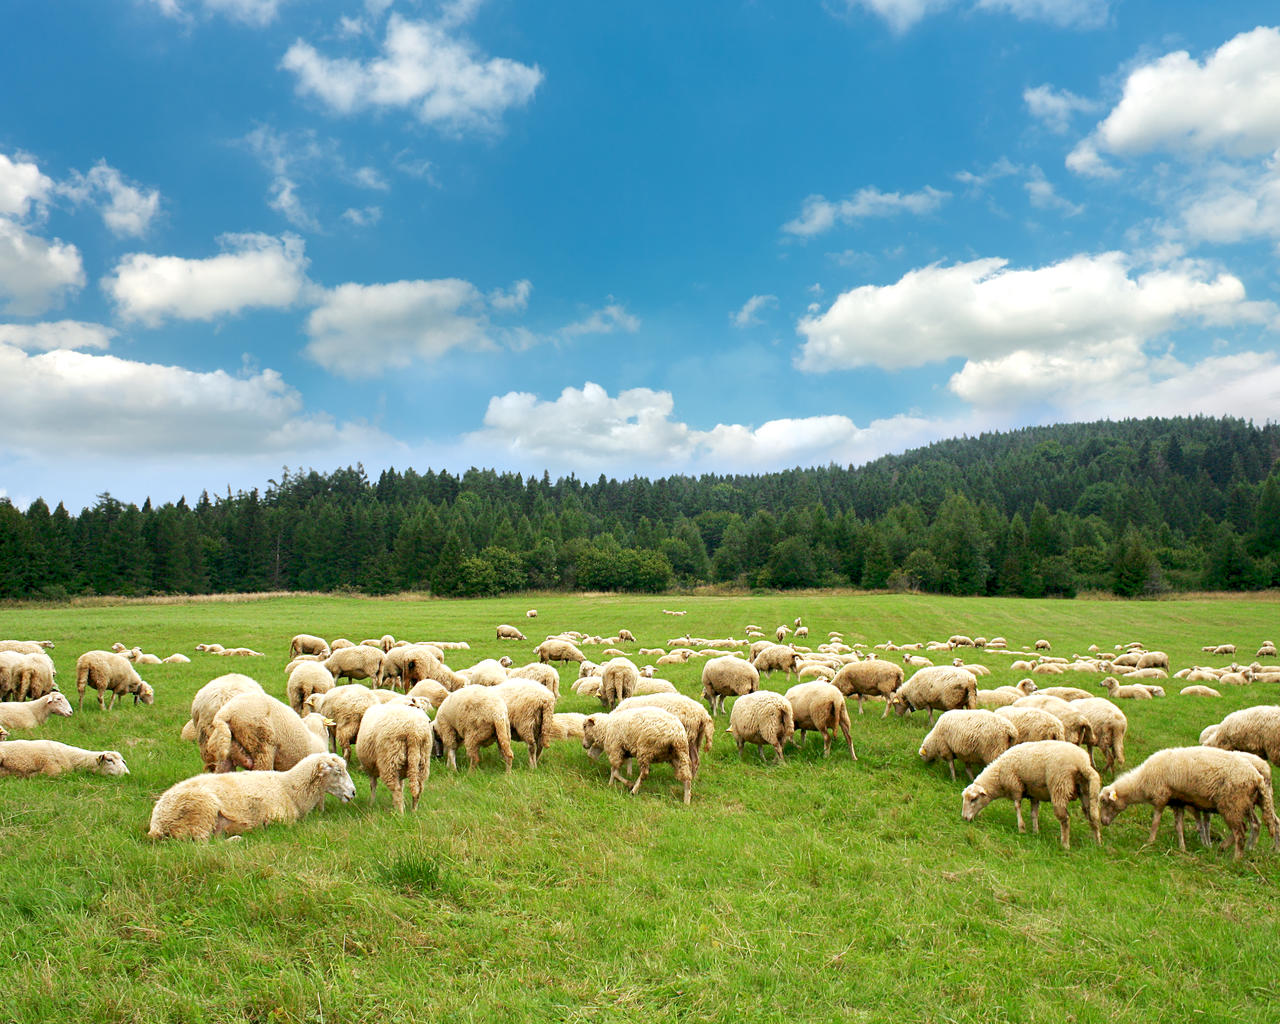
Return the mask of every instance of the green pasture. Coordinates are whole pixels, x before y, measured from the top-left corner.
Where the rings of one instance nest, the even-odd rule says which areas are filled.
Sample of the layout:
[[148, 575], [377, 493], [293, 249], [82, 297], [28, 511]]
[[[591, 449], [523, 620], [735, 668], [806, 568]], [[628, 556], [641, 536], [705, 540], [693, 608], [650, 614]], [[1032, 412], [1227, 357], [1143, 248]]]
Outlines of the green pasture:
[[[961, 782], [916, 755], [925, 715], [882, 721], [880, 704], [854, 718], [855, 764], [837, 746], [825, 761], [816, 735], [782, 765], [737, 754], [723, 716], [686, 808], [668, 766], [657, 765], [638, 798], [605, 786], [608, 771], [571, 744], [558, 744], [531, 773], [520, 746], [509, 777], [491, 746], [477, 771], [454, 773], [436, 761], [417, 812], [397, 818], [383, 789], [374, 808], [357, 769], [358, 799], [233, 841], [152, 843], [144, 837], [155, 796], [201, 768], [194, 746], [178, 740], [194, 691], [217, 674], [243, 670], [281, 698], [290, 635], [466, 640], [472, 648], [449, 655], [454, 668], [504, 653], [523, 664], [544, 635], [567, 628], [608, 635], [625, 626], [648, 648], [684, 635], [741, 637], [748, 621], [771, 630], [802, 616], [815, 648], [831, 629], [864, 644], [1003, 634], [1015, 649], [1046, 637], [1060, 655], [1137, 640], [1169, 652], [1174, 668], [1231, 661], [1200, 653], [1202, 644], [1235, 642], [1245, 663], [1264, 639], [1280, 639], [1280, 602], [1263, 598], [1069, 602], [817, 593], [750, 596], [526, 596], [470, 601], [306, 597], [0, 609], [0, 638], [52, 639], [62, 689], [73, 694], [77, 654], [120, 641], [163, 656], [180, 650], [192, 664], [144, 668], [157, 702], [100, 713], [92, 696], [72, 719], [51, 719], [40, 735], [87, 747], [122, 751], [132, 771], [127, 778], [0, 779], [0, 1021], [170, 1022], [617, 1021], [669, 1022], [944, 1021], [1275, 1021], [1280, 1014], [1280, 860], [1265, 839], [1239, 863], [1189, 837], [1188, 853], [1177, 852], [1170, 814], [1154, 846], [1144, 846], [1150, 814], [1131, 808], [1093, 845], [1077, 805], [1067, 852], [1047, 807], [1041, 835], [1017, 835], [1010, 803], [994, 803], [971, 825], [959, 819]], [[1166, 700], [1124, 703], [1130, 767], [1158, 748], [1195, 742], [1200, 729], [1238, 707], [1278, 701], [1272, 685], [1229, 689], [1219, 701], [1179, 696], [1173, 679]], [[994, 669], [984, 687], [1017, 681], [1006, 656], [980, 652], [969, 657]], [[204, 641], [265, 651], [262, 659], [225, 659], [194, 653]], [[599, 703], [570, 693], [573, 667], [562, 669], [561, 710], [592, 711]], [[697, 697], [701, 661], [659, 673]], [[501, 621], [523, 628], [529, 642], [495, 641]], [[1073, 673], [1041, 681], [1096, 688], [1096, 677]]]

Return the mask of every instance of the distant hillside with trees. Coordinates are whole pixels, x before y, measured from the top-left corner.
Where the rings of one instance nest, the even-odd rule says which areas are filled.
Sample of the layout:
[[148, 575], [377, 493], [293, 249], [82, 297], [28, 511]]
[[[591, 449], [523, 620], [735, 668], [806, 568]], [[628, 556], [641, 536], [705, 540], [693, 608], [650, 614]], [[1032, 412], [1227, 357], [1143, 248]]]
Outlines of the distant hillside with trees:
[[467, 597], [527, 589], [657, 591], [712, 582], [771, 588], [842, 586], [906, 589], [961, 595], [1071, 596], [1081, 589], [1103, 589], [1128, 597], [1187, 589], [1248, 590], [1280, 585], [1280, 426], [1197, 417], [1065, 424], [947, 440], [853, 468], [835, 465], [754, 475], [578, 480], [470, 469], [464, 473], [387, 469], [371, 480], [361, 465], [330, 472], [287, 470], [261, 490], [137, 507], [104, 495], [77, 515], [39, 499], [23, 511], [0, 499], [0, 598], [61, 599], [78, 594], [193, 594], [290, 589], [384, 593], [408, 590]]

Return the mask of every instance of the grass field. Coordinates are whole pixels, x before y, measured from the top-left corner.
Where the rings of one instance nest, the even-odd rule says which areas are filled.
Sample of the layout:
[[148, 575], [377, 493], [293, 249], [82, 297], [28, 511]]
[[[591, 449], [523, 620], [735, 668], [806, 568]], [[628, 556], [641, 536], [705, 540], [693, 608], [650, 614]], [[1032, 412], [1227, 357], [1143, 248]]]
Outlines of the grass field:
[[[86, 747], [120, 749], [132, 770], [127, 778], [0, 779], [0, 1021], [725, 1021], [1275, 1021], [1280, 1003], [1277, 901], [1280, 860], [1265, 841], [1238, 863], [1193, 841], [1179, 854], [1169, 819], [1153, 847], [1143, 846], [1150, 817], [1141, 807], [1122, 814], [1095, 848], [1076, 804], [1071, 851], [1062, 851], [1051, 812], [1040, 835], [1017, 835], [1010, 802], [994, 803], [971, 825], [959, 819], [961, 783], [916, 756], [925, 716], [882, 721], [878, 705], [853, 721], [857, 764], [836, 751], [824, 761], [818, 736], [781, 766], [737, 755], [723, 716], [687, 808], [667, 765], [658, 765], [637, 798], [605, 786], [608, 772], [572, 744], [558, 744], [531, 773], [520, 748], [510, 777], [491, 746], [475, 774], [434, 766], [417, 813], [395, 817], [384, 789], [370, 809], [366, 779], [356, 770], [357, 800], [229, 842], [153, 844], [144, 837], [155, 796], [201, 767], [195, 748], [178, 740], [194, 691], [218, 673], [246, 671], [283, 698], [285, 652], [292, 633], [468, 640], [472, 649], [449, 657], [455, 668], [503, 652], [524, 663], [539, 638], [566, 627], [607, 634], [627, 626], [646, 647], [683, 634], [741, 637], [748, 621], [771, 629], [802, 614], [816, 646], [832, 628], [866, 644], [1003, 633], [1015, 647], [1045, 636], [1061, 654], [1134, 640], [1168, 651], [1175, 667], [1229, 661], [1200, 653], [1203, 643], [1234, 641], [1247, 662], [1262, 640], [1280, 635], [1280, 604], [1266, 599], [1062, 602], [820, 594], [736, 597], [545, 596], [460, 602], [287, 597], [259, 601], [0, 609], [0, 637], [53, 639], [62, 689], [73, 691], [76, 655], [118, 640], [160, 654], [187, 652], [194, 663], [145, 669], [157, 702], [50, 720], [41, 735]], [[1193, 743], [1202, 727], [1239, 707], [1277, 701], [1273, 686], [1231, 689], [1218, 701], [1176, 695], [1160, 701], [1125, 702], [1130, 766], [1160, 747]], [[266, 651], [264, 659], [220, 659], [193, 653], [202, 640]], [[698, 696], [700, 661], [663, 671], [684, 693]], [[1006, 657], [976, 654], [994, 670], [985, 686], [1017, 681]], [[597, 711], [599, 702], [571, 694], [566, 668], [560, 710]], [[495, 642], [499, 621], [525, 629], [529, 643]], [[1071, 674], [1060, 682], [1091, 687], [1093, 677]]]

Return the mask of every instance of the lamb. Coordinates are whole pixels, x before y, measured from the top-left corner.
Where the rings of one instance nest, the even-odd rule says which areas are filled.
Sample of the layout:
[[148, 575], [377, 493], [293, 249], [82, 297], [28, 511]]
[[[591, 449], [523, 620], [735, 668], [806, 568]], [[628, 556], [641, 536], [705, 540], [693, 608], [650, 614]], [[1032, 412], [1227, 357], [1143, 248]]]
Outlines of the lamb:
[[1050, 713], [1039, 708], [1006, 706], [997, 708], [994, 713], [1012, 723], [1017, 733], [1016, 743], [1023, 743], [1047, 740], [1065, 741], [1065, 733], [1061, 721]]
[[[113, 708], [117, 697], [127, 694], [134, 694], [134, 703], [152, 704], [154, 699], [153, 693], [126, 658], [111, 652], [97, 650], [84, 653], [77, 660], [76, 666], [77, 676], [78, 708], [82, 707], [86, 687], [91, 686], [99, 691], [98, 702], [101, 710]], [[112, 694], [109, 707], [104, 700], [107, 691]]]
[[554, 739], [555, 698], [547, 688], [534, 680], [522, 680], [517, 679], [503, 683], [493, 688], [506, 706], [511, 740], [527, 744], [530, 769], [536, 768], [541, 755]]
[[1100, 844], [1099, 801], [1100, 779], [1087, 754], [1074, 744], [1053, 740], [1016, 744], [986, 767], [964, 791], [962, 798], [962, 818], [970, 823], [991, 800], [1007, 797], [1015, 802], [1018, 832], [1026, 832], [1021, 809], [1024, 796], [1031, 799], [1032, 830], [1038, 833], [1038, 808], [1041, 801], [1050, 800], [1060, 824], [1060, 841], [1064, 849], [1070, 848], [1069, 801], [1079, 799], [1095, 840]]
[[942, 714], [919, 748], [918, 754], [926, 763], [942, 758], [948, 762], [952, 781], [956, 779], [955, 760], [960, 760], [969, 779], [974, 780], [971, 765], [987, 765], [1019, 741], [1017, 728], [1011, 721], [988, 710], [948, 710]]
[[1217, 726], [1211, 726], [1202, 733], [1200, 742], [1205, 745], [1221, 749], [1248, 752], [1264, 758], [1274, 764], [1280, 764], [1280, 705], [1260, 705], [1236, 711], [1228, 715]]
[[353, 680], [368, 679], [378, 681], [381, 676], [381, 668], [384, 655], [380, 648], [360, 645], [333, 651], [324, 664], [335, 679], [348, 678]]
[[507, 624], [501, 624], [496, 627], [496, 639], [501, 640], [505, 639], [522, 640], [527, 640], [524, 634], [515, 627]]
[[903, 654], [903, 664], [908, 667], [917, 668], [933, 667], [933, 661], [924, 656], [908, 654]]
[[333, 754], [322, 753], [309, 756], [286, 772], [267, 771], [242, 774], [200, 775], [179, 782], [161, 794], [153, 810], [148, 833], [148, 838], [185, 838], [205, 840], [216, 834], [238, 835], [271, 822], [290, 822], [298, 820], [321, 803], [328, 792], [346, 803], [355, 796], [355, 787], [341, 758]]
[[1124, 740], [1127, 730], [1127, 719], [1121, 710], [1109, 700], [1099, 697], [1093, 697], [1071, 703], [1071, 710], [1083, 715], [1089, 726], [1093, 739], [1093, 743], [1105, 756], [1105, 771], [1114, 772], [1116, 765], [1123, 767], [1125, 763]]
[[320, 637], [308, 634], [297, 634], [291, 639], [288, 658], [292, 660], [303, 654], [317, 655], [324, 659], [330, 655], [331, 651], [328, 642]]
[[757, 745], [759, 757], [763, 760], [763, 746], [770, 745], [775, 749], [778, 763], [785, 763], [783, 747], [795, 731], [794, 716], [790, 703], [782, 694], [765, 690], [758, 690], [741, 696], [735, 703], [730, 716], [729, 734], [735, 738], [740, 758], [747, 742]]
[[375, 802], [377, 785], [380, 780], [391, 790], [394, 809], [400, 814], [404, 813], [403, 781], [408, 780], [412, 810], [416, 810], [423, 786], [429, 777], [433, 738], [433, 723], [415, 697], [407, 704], [393, 703], [375, 705], [367, 711], [362, 721], [356, 747], [357, 758], [370, 781], [370, 805]]
[[451, 768], [457, 770], [456, 751], [459, 741], [465, 746], [472, 770], [479, 766], [480, 747], [497, 742], [507, 773], [510, 773], [513, 757], [510, 744], [510, 725], [505, 703], [491, 688], [478, 686], [466, 686], [449, 694], [439, 707], [435, 720], [436, 733]]
[[55, 691], [33, 701], [23, 702], [0, 702], [0, 727], [9, 731], [34, 729], [43, 724], [50, 716], [55, 714], [69, 718], [74, 712], [67, 698], [61, 692]]
[[794, 727], [798, 735], [798, 744], [803, 746], [806, 731], [819, 731], [824, 739], [824, 757], [829, 756], [832, 741], [838, 728], [842, 733], [853, 761], [857, 760], [851, 735], [851, 723], [844, 695], [832, 684], [818, 681], [798, 684], [788, 689], [784, 695], [792, 706]]
[[535, 649], [541, 663], [547, 663], [553, 661], [582, 663], [587, 659], [574, 644], [566, 640], [549, 638], [538, 645]]
[[304, 720], [286, 704], [265, 694], [245, 693], [231, 699], [215, 715], [209, 730], [207, 745], [215, 761], [215, 773], [231, 772], [237, 765], [249, 770], [287, 771], [310, 754], [326, 752], [328, 719], [320, 715], [309, 715]]
[[[357, 741], [361, 721], [366, 711], [382, 699], [377, 692], [360, 683], [337, 685], [328, 691], [314, 693], [304, 701], [304, 709], [319, 713], [334, 723], [330, 728], [335, 751], [340, 750], [346, 760], [350, 762], [350, 751]], [[393, 695], [387, 691], [382, 691], [388, 698]]]
[[706, 709], [694, 699], [678, 693], [661, 693], [633, 696], [620, 703], [616, 711], [634, 707], [658, 707], [673, 714], [682, 722], [688, 738], [690, 760], [694, 776], [699, 772], [701, 751], [711, 751], [715, 727], [713, 718]]
[[223, 645], [216, 643], [202, 643], [194, 645], [197, 652], [216, 654], [221, 654], [225, 649]]
[[124, 656], [131, 662], [135, 664], [156, 665], [163, 664], [163, 661], [157, 655], [143, 652], [141, 648], [134, 647]]
[[1180, 691], [1180, 695], [1187, 695], [1207, 697], [1221, 697], [1221, 693], [1212, 687], [1206, 685], [1196, 684], [1183, 687]]
[[701, 675], [702, 695], [714, 716], [723, 709], [724, 701], [727, 696], [741, 696], [759, 690], [759, 673], [754, 665], [732, 656], [725, 656], [705, 661]]
[[1150, 687], [1143, 684], [1122, 685], [1114, 676], [1108, 676], [1102, 680], [1100, 684], [1108, 693], [1112, 700], [1119, 699], [1136, 699], [1145, 700], [1154, 699]]
[[0, 776], [31, 777], [38, 775], [55, 776], [72, 770], [86, 770], [110, 777], [128, 775], [129, 771], [121, 754], [116, 751], [92, 751], [50, 740], [8, 740], [0, 744]]
[[[630, 787], [631, 795], [636, 795], [654, 762], [671, 762], [676, 779], [683, 784], [685, 805], [691, 802], [693, 771], [689, 751], [689, 738], [679, 718], [660, 707], [638, 706], [610, 713], [589, 715], [583, 722], [582, 746], [594, 760], [604, 753], [610, 762], [609, 786], [616, 780]], [[623, 764], [632, 760], [638, 762], [639, 770], [634, 786], [619, 772]]]
[[792, 673], [798, 671], [799, 656], [793, 648], [775, 643], [766, 647], [753, 657], [752, 664], [761, 675], [768, 672], [782, 671], [789, 678]]
[[[1234, 859], [1240, 859], [1246, 831], [1246, 818], [1251, 817], [1254, 804], [1262, 805], [1263, 817], [1274, 840], [1279, 840], [1271, 786], [1251, 764], [1229, 752], [1210, 746], [1172, 748], [1157, 751], [1136, 768], [1124, 774], [1103, 790], [1100, 797], [1102, 821], [1108, 825], [1128, 806], [1135, 803], [1149, 803], [1155, 808], [1147, 844], [1154, 843], [1164, 807], [1171, 803], [1213, 811], [1222, 815], [1231, 831]], [[1185, 842], [1178, 826], [1180, 849], [1185, 849]], [[1181, 825], [1181, 808], [1176, 808], [1177, 826]]]
[[[902, 667], [894, 663], [877, 659], [860, 662], [851, 662], [842, 667], [831, 681], [844, 695], [857, 697], [859, 714], [863, 713], [863, 701], [869, 696], [888, 698], [902, 685], [905, 673]], [[882, 718], [888, 715], [887, 702]]]
[[334, 688], [336, 681], [324, 664], [317, 662], [301, 662], [290, 672], [286, 686], [288, 705], [301, 716], [307, 699], [314, 693], [325, 693]]
[[889, 706], [900, 716], [925, 708], [929, 709], [928, 724], [932, 724], [934, 710], [976, 709], [976, 679], [970, 672], [951, 666], [937, 666], [920, 669], [889, 697]]
[[599, 697], [607, 709], [612, 709], [622, 700], [633, 695], [640, 678], [638, 669], [628, 658], [620, 657], [611, 660], [604, 665], [601, 675], [601, 687]]

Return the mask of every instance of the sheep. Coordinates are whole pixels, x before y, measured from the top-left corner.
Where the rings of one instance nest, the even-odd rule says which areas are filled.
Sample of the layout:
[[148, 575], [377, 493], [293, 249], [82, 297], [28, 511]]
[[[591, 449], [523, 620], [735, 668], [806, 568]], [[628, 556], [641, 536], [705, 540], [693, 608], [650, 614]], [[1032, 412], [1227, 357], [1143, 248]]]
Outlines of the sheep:
[[791, 630], [785, 624], [779, 626], [775, 631], [775, 636], [777, 644], [783, 644], [787, 635]]
[[346, 678], [354, 680], [369, 679], [377, 682], [380, 678], [384, 653], [377, 647], [360, 645], [333, 651], [328, 659], [323, 663], [335, 680]]
[[[382, 700], [376, 691], [360, 683], [337, 685], [328, 691], [314, 693], [304, 701], [304, 710], [318, 712], [335, 723], [330, 727], [335, 752], [340, 751], [349, 763], [351, 749], [357, 741], [361, 720], [368, 709]], [[388, 697], [392, 696], [389, 692], [383, 691]]]
[[53, 647], [52, 642], [41, 641], [0, 640], [0, 652], [7, 652], [27, 654], [43, 652], [48, 647]]
[[538, 614], [537, 609], [530, 609], [525, 612], [526, 617], [530, 619], [537, 618]]
[[1114, 772], [1116, 766], [1124, 767], [1125, 762], [1124, 741], [1127, 730], [1127, 718], [1119, 708], [1109, 700], [1099, 697], [1093, 697], [1071, 702], [1071, 710], [1084, 716], [1092, 733], [1093, 745], [1105, 755], [1105, 771]]
[[782, 671], [789, 678], [793, 672], [798, 671], [798, 654], [793, 648], [778, 644], [773, 644], [764, 648], [752, 658], [752, 664], [761, 675], [768, 672]]
[[250, 648], [244, 647], [238, 647], [236, 648], [227, 648], [217, 652], [220, 656], [235, 657], [264, 657], [265, 655]]
[[496, 686], [506, 681], [508, 677], [506, 669], [497, 659], [484, 659], [467, 668], [461, 670], [456, 674], [465, 680], [464, 685]]
[[577, 680], [572, 688], [573, 692], [586, 697], [599, 697], [601, 692], [602, 682], [598, 677], [590, 677]]
[[[887, 698], [901, 686], [905, 675], [901, 666], [891, 662], [876, 659], [860, 662], [851, 662], [843, 666], [831, 681], [846, 697], [857, 696], [859, 714], [863, 714], [863, 702], [869, 696]], [[882, 718], [888, 715], [887, 702]]]
[[1234, 655], [1236, 652], [1236, 645], [1229, 643], [1203, 647], [1202, 650], [1216, 655]]
[[166, 664], [189, 664], [192, 660], [183, 654], [175, 652], [161, 660]]
[[1264, 758], [1274, 764], [1280, 764], [1280, 705], [1260, 705], [1232, 712], [1215, 726], [1211, 726], [1202, 733], [1200, 743], [1217, 748], [1247, 752]]
[[424, 679], [416, 684], [408, 691], [407, 696], [412, 697], [425, 697], [434, 708], [438, 708], [450, 691], [441, 684], [431, 679]]
[[449, 694], [439, 707], [435, 720], [436, 733], [451, 768], [457, 770], [456, 751], [459, 741], [465, 746], [472, 770], [479, 766], [480, 747], [497, 742], [507, 773], [511, 770], [513, 757], [510, 744], [510, 725], [505, 703], [491, 688], [478, 686], [466, 686]]
[[819, 731], [824, 739], [824, 757], [829, 756], [832, 741], [838, 728], [843, 735], [853, 761], [857, 760], [851, 735], [851, 723], [844, 695], [838, 688], [827, 682], [798, 683], [783, 694], [792, 706], [794, 727], [798, 736], [797, 743], [803, 747], [806, 731]]
[[688, 740], [690, 760], [694, 776], [699, 772], [701, 752], [711, 750], [715, 727], [713, 717], [695, 700], [679, 693], [659, 693], [644, 695], [637, 695], [620, 702], [616, 710], [623, 710], [634, 707], [657, 707], [674, 714], [684, 726]]
[[[683, 784], [685, 805], [691, 802], [693, 771], [689, 751], [689, 738], [680, 719], [670, 712], [658, 707], [638, 706], [606, 714], [602, 713], [587, 716], [583, 723], [582, 746], [594, 760], [604, 753], [610, 762], [609, 786], [616, 780], [629, 787], [632, 795], [636, 795], [649, 773], [651, 764], [657, 762], [671, 762], [676, 779]], [[619, 772], [624, 764], [633, 760], [639, 764], [639, 771], [634, 785]]]
[[511, 741], [527, 744], [530, 769], [536, 768], [541, 755], [554, 739], [555, 698], [547, 688], [536, 681], [516, 679], [500, 684], [492, 689], [506, 705]]
[[51, 658], [40, 648], [33, 652], [0, 652], [0, 698], [11, 696], [20, 701], [40, 698], [56, 690], [56, 671]]
[[0, 699], [11, 697], [23, 698], [19, 693], [20, 682], [24, 664], [24, 655], [18, 652], [0, 651]]
[[691, 651], [673, 651], [660, 657], [656, 661], [656, 665], [663, 665], [686, 664], [692, 655]]
[[383, 656], [376, 686], [406, 691], [418, 680], [414, 677], [417, 673], [418, 667], [416, 659], [420, 657], [436, 657], [434, 650], [417, 645], [407, 644], [394, 648]]
[[[117, 697], [133, 693], [135, 705], [139, 702], [150, 704], [154, 698], [150, 688], [140, 677], [129, 661], [120, 655], [105, 651], [96, 650], [84, 653], [77, 660], [76, 666], [77, 676], [76, 685], [79, 698], [77, 709], [82, 707], [86, 687], [91, 686], [98, 690], [98, 702], [101, 710], [113, 708]], [[111, 694], [110, 706], [105, 701], [105, 695], [108, 690]]]
[[501, 640], [507, 639], [523, 641], [527, 639], [524, 634], [515, 627], [507, 624], [501, 624], [496, 627], [496, 639]]
[[33, 701], [23, 702], [0, 702], [0, 727], [10, 731], [34, 729], [41, 725], [53, 714], [69, 718], [73, 713], [70, 703], [61, 692], [55, 691]]
[[1277, 649], [1273, 641], [1264, 641], [1256, 653], [1255, 657], [1274, 657], [1278, 656]]
[[0, 725], [0, 744], [8, 740], [10, 735], [7, 729]]
[[553, 717], [552, 737], [556, 741], [581, 739], [583, 734], [583, 723], [587, 715], [583, 713], [557, 712]]
[[556, 669], [550, 665], [539, 662], [535, 662], [516, 668], [508, 669], [508, 679], [531, 679], [543, 685], [558, 699], [560, 695], [560, 684], [559, 675]]
[[121, 754], [116, 751], [92, 751], [50, 740], [8, 740], [0, 743], [0, 776], [30, 777], [38, 775], [54, 776], [72, 770], [87, 770], [106, 776], [128, 775], [129, 771]]
[[1136, 699], [1145, 700], [1154, 699], [1150, 688], [1142, 684], [1121, 685], [1115, 677], [1109, 676], [1102, 680], [1099, 685], [1106, 689], [1111, 699]]
[[586, 661], [585, 655], [570, 641], [549, 638], [538, 645], [535, 649], [541, 663], [556, 661], [564, 662], [573, 661], [579, 663]]
[[1170, 668], [1169, 656], [1166, 652], [1160, 651], [1150, 651], [1141, 655], [1137, 664], [1137, 669], [1157, 668], [1162, 669], [1167, 673]]
[[1059, 664], [1042, 662], [1034, 666], [1032, 670], [1033, 674], [1047, 675], [1054, 674], [1063, 674], [1064, 670], [1063, 666]]
[[237, 765], [250, 770], [287, 770], [312, 753], [323, 753], [327, 746], [327, 719], [320, 715], [309, 715], [304, 720], [285, 703], [265, 694], [245, 693], [231, 699], [215, 715], [208, 734], [208, 747], [215, 760], [215, 773], [231, 772]]
[[978, 646], [973, 638], [962, 635], [952, 635], [947, 641], [946, 646], [950, 649], [961, 646], [970, 647], [974, 647]]
[[409, 689], [424, 679], [434, 680], [450, 691], [456, 690], [467, 684], [466, 678], [448, 667], [435, 652], [439, 648], [434, 648], [430, 645], [419, 644], [397, 649], [387, 656], [391, 661], [393, 674], [398, 668], [402, 687]]
[[639, 679], [639, 669], [626, 657], [619, 657], [611, 660], [603, 666], [599, 698], [607, 709], [611, 709], [620, 701], [633, 695]]
[[1054, 739], [1014, 745], [988, 765], [964, 791], [962, 797], [962, 819], [970, 823], [991, 800], [1007, 797], [1015, 802], [1018, 832], [1026, 832], [1022, 812], [1023, 796], [1031, 799], [1032, 830], [1038, 832], [1038, 810], [1040, 801], [1049, 800], [1060, 823], [1060, 841], [1064, 849], [1070, 849], [1069, 801], [1079, 799], [1095, 840], [1100, 846], [1099, 796], [1100, 778], [1085, 752], [1074, 745]]
[[919, 668], [931, 667], [934, 665], [933, 661], [923, 656], [908, 654], [903, 654], [903, 664], [908, 667]]
[[735, 738], [740, 758], [747, 742], [757, 745], [759, 757], [763, 760], [763, 747], [768, 744], [775, 749], [778, 763], [786, 763], [782, 747], [791, 737], [795, 729], [793, 712], [789, 701], [781, 694], [766, 690], [757, 690], [740, 697], [735, 703], [730, 716], [729, 734]]
[[1017, 733], [1016, 743], [1022, 743], [1049, 740], [1065, 741], [1065, 732], [1061, 721], [1050, 713], [1039, 708], [1006, 706], [997, 708], [994, 713], [1012, 723]]
[[1221, 693], [1217, 690], [1209, 686], [1198, 684], [1192, 684], [1184, 687], [1179, 691], [1181, 695], [1186, 695], [1208, 697], [1221, 697]]
[[675, 686], [670, 681], [653, 677], [644, 677], [642, 672], [642, 676], [636, 685], [632, 695], [651, 695], [678, 692]]
[[1083, 744], [1091, 748], [1094, 742], [1093, 732], [1084, 713], [1074, 706], [1079, 702], [1069, 702], [1056, 697], [1043, 695], [1038, 692], [1015, 701], [1014, 707], [1034, 707], [1047, 711], [1056, 717], [1063, 723], [1066, 743]]
[[1016, 660], [1010, 664], [1011, 670], [1015, 672], [1032, 672], [1035, 668], [1037, 663], [1023, 660]]
[[976, 679], [970, 672], [951, 666], [937, 666], [920, 669], [888, 698], [890, 707], [900, 716], [911, 713], [919, 709], [929, 708], [928, 724], [932, 725], [934, 710], [976, 709]]
[[370, 805], [375, 802], [377, 785], [380, 779], [391, 792], [396, 813], [404, 814], [403, 780], [408, 781], [412, 810], [416, 810], [424, 783], [429, 779], [433, 740], [433, 722], [414, 697], [409, 704], [390, 703], [372, 706], [366, 713], [362, 721], [356, 745], [356, 753], [362, 769], [370, 780]]
[[341, 649], [349, 648], [355, 646], [354, 642], [346, 638], [337, 638], [329, 644], [331, 652], [335, 652]]
[[222, 644], [214, 643], [200, 643], [195, 645], [194, 649], [198, 652], [217, 654], [221, 654], [225, 649]]
[[317, 662], [301, 662], [290, 672], [286, 686], [286, 692], [289, 706], [298, 714], [302, 714], [306, 700], [314, 693], [325, 693], [334, 688], [336, 681], [324, 664]]
[[1019, 731], [1011, 721], [988, 710], [949, 710], [944, 712], [922, 742], [918, 754], [927, 763], [940, 758], [948, 761], [952, 782], [956, 779], [955, 760], [959, 759], [971, 782], [974, 778], [971, 764], [985, 766], [1018, 742]]
[[328, 642], [321, 637], [308, 634], [298, 634], [292, 637], [290, 644], [288, 658], [292, 660], [302, 654], [319, 655], [322, 659], [328, 657], [331, 652]]
[[193, 740], [198, 743], [205, 769], [211, 772], [216, 761], [208, 745], [209, 731], [215, 716], [227, 702], [243, 693], [263, 693], [262, 687], [250, 677], [235, 672], [215, 678], [198, 690], [192, 699], [191, 717], [182, 731], [183, 740]]
[[1054, 696], [1070, 702], [1086, 699], [1093, 699], [1096, 695], [1081, 688], [1065, 686], [1056, 686], [1039, 689], [1033, 692], [1048, 696]]
[[1038, 651], [1041, 650], [1051, 650], [1051, 643], [1046, 639], [1037, 639], [1034, 644], [1034, 649]]
[[1246, 831], [1245, 818], [1251, 816], [1255, 804], [1262, 804], [1263, 816], [1274, 841], [1280, 841], [1270, 783], [1248, 762], [1227, 751], [1208, 746], [1166, 748], [1154, 753], [1141, 764], [1118, 778], [1101, 792], [1100, 799], [1102, 823], [1108, 825], [1128, 806], [1135, 803], [1149, 803], [1155, 808], [1147, 844], [1154, 844], [1165, 805], [1176, 803], [1175, 816], [1180, 849], [1186, 850], [1181, 828], [1183, 807], [1188, 806], [1213, 811], [1222, 815], [1231, 831], [1234, 859], [1240, 859]]
[[355, 796], [355, 787], [341, 758], [333, 754], [322, 753], [309, 756], [286, 772], [267, 771], [242, 774], [200, 775], [179, 782], [160, 795], [153, 809], [148, 834], [150, 839], [181, 838], [205, 840], [217, 834], [238, 835], [268, 823], [296, 821], [322, 803], [326, 794], [332, 794], [345, 803]]
[[629, 629], [621, 628], [618, 632], [618, 637], [620, 642], [635, 643], [637, 642], [635, 636]]
[[725, 656], [705, 661], [701, 675], [702, 695], [714, 716], [722, 710], [726, 696], [741, 696], [759, 690], [759, 672], [754, 665], [732, 656]]

